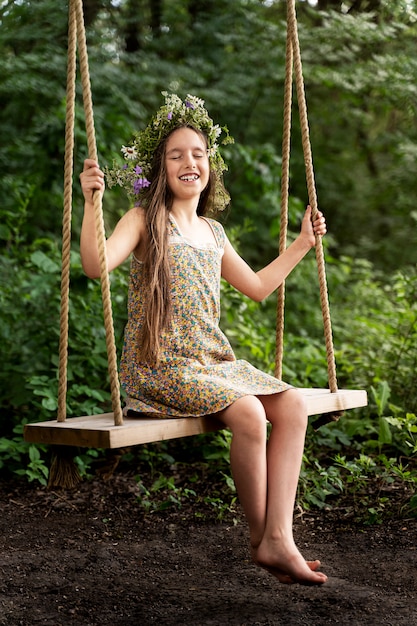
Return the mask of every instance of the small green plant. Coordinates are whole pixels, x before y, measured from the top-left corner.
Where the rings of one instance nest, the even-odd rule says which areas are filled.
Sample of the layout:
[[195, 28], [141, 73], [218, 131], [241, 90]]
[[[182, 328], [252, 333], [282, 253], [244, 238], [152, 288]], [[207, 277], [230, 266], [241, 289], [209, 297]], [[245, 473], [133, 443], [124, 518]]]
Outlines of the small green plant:
[[178, 487], [175, 483], [175, 478], [172, 476], [167, 476], [160, 474], [153, 482], [149, 489], [146, 487], [139, 476], [135, 477], [139, 490], [138, 500], [143, 507], [147, 512], [152, 511], [163, 511], [173, 506], [179, 509], [183, 506], [184, 501], [196, 497], [196, 492], [192, 489], [184, 487]]
[[323, 467], [317, 459], [309, 459], [304, 455], [303, 465], [301, 469], [298, 490], [298, 495], [297, 500], [304, 509], [308, 510], [315, 507], [320, 509], [329, 506], [329, 500], [338, 496], [343, 492], [344, 486], [340, 471], [337, 466]]
[[[237, 503], [237, 497], [233, 496], [230, 501], [226, 501], [221, 497], [217, 497], [207, 496], [203, 499], [205, 503], [210, 505], [214, 510], [216, 514], [216, 520], [221, 521], [228, 515], [235, 513], [235, 507]], [[235, 524], [238, 522], [234, 516], [233, 523]]]
[[410, 500], [404, 508], [404, 511], [409, 515], [417, 518], [417, 495], [413, 495]]
[[393, 439], [398, 447], [408, 456], [413, 456], [417, 455], [417, 416], [413, 413], [407, 413], [404, 415], [399, 415], [395, 417], [386, 417], [386, 421], [394, 428], [394, 432]]
[[25, 476], [30, 482], [37, 481], [42, 485], [46, 486], [49, 473], [49, 468], [45, 464], [45, 462], [41, 455], [40, 449], [34, 445], [30, 445], [28, 450], [29, 456], [29, 462], [25, 468], [18, 469], [14, 472], [18, 475]]
[[22, 440], [23, 425], [19, 425], [14, 428], [14, 436], [11, 438], [0, 437], [0, 469], [4, 469], [17, 475], [26, 477], [29, 482], [36, 481], [43, 485], [47, 484], [49, 470], [41, 453], [46, 453], [46, 447], [27, 443]]
[[[417, 416], [413, 413], [405, 412], [402, 408], [388, 402], [390, 395], [390, 387], [386, 381], [381, 381], [377, 388], [371, 387], [372, 395], [377, 408], [377, 413], [379, 422], [378, 439], [378, 445], [380, 453], [384, 445], [394, 448], [407, 456], [414, 456], [417, 452]], [[391, 414], [386, 416], [387, 408]]]
[[388, 383], [385, 381], [381, 381], [377, 390], [372, 385], [371, 390], [377, 409], [377, 413], [379, 422], [378, 443], [380, 450], [383, 444], [390, 444], [392, 441], [392, 436], [388, 420], [389, 418], [384, 415], [390, 395], [390, 389]]

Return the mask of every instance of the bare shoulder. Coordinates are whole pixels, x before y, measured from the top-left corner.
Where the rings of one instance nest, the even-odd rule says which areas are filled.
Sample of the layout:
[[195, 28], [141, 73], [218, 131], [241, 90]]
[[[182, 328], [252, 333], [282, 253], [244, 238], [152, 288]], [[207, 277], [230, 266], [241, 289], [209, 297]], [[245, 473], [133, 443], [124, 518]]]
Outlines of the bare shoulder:
[[121, 218], [125, 221], [133, 226], [134, 224], [138, 227], [145, 227], [145, 210], [141, 207], [134, 207], [130, 209], [126, 212], [126, 214]]
[[110, 266], [110, 258], [114, 268], [122, 262], [135, 250], [141, 245], [145, 238], [146, 229], [144, 211], [140, 208], [136, 207], [127, 211], [119, 220], [112, 234], [107, 241], [107, 247], [109, 262]]
[[130, 209], [122, 216], [117, 225], [115, 231], [121, 232], [130, 239], [133, 238], [136, 240], [136, 245], [143, 236], [146, 230], [144, 209], [140, 207], [135, 207]]

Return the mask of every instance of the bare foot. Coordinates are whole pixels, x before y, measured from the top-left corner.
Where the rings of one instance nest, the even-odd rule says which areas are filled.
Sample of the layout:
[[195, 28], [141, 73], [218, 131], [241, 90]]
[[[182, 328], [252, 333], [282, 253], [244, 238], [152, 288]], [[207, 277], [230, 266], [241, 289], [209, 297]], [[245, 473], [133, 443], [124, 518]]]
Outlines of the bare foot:
[[[261, 567], [267, 571], [273, 576], [280, 582], [286, 584], [293, 584], [297, 583], [304, 584], [323, 584], [321, 583], [304, 583], [300, 581], [295, 580], [281, 570], [277, 568], [270, 567], [266, 567], [257, 562], [257, 565]], [[306, 561], [307, 566], [309, 567], [311, 571], [317, 571], [320, 565], [320, 560], [314, 561]]]
[[[294, 584], [299, 581], [295, 580], [283, 570], [279, 568], [274, 567], [266, 566], [262, 564], [258, 561], [256, 556], [257, 552], [257, 548], [251, 547], [251, 553], [253, 562], [259, 567], [267, 571], [276, 578], [280, 582], [284, 584]], [[309, 567], [311, 571], [317, 571], [321, 564], [319, 560], [313, 561], [306, 561], [307, 566]]]
[[256, 548], [252, 548], [252, 557], [255, 563], [267, 571], [283, 584], [291, 584], [298, 583], [304, 585], [321, 585], [327, 581], [327, 575], [317, 571], [320, 566], [320, 560], [310, 561], [305, 561], [297, 549], [295, 545], [286, 547], [282, 545], [282, 542], [266, 541], [262, 541], [260, 545]]

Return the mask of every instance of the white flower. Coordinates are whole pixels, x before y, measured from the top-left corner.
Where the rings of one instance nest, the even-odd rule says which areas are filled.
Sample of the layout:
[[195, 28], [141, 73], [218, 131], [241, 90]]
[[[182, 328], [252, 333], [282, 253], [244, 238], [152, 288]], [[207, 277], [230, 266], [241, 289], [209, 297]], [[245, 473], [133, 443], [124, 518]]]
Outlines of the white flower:
[[216, 139], [221, 135], [222, 131], [222, 130], [218, 124], [216, 124], [215, 126], [214, 124], [212, 131]]
[[192, 95], [188, 94], [187, 96], [187, 100], [191, 102], [195, 107], [199, 107], [199, 106], [203, 107], [205, 103], [206, 102], [202, 99]]
[[133, 160], [137, 158], [137, 151], [134, 147], [128, 146], [124, 146], [124, 144], [121, 148], [121, 152], [122, 152], [125, 159], [129, 160]]
[[209, 157], [211, 157], [215, 156], [219, 147], [218, 144], [215, 143], [211, 148], [209, 148], [207, 152]]

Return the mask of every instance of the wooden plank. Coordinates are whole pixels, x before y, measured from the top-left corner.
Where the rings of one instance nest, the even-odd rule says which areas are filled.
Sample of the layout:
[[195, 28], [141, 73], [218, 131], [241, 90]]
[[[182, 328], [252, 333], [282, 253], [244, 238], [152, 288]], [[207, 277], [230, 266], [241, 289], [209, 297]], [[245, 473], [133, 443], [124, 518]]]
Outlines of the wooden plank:
[[116, 448], [196, 435], [221, 429], [223, 425], [212, 417], [194, 418], [171, 418], [125, 417], [123, 426], [114, 426], [113, 412], [105, 414], [72, 418], [68, 418], [63, 422], [50, 421], [31, 424], [27, 424], [24, 429], [24, 437], [26, 441], [38, 443], [97, 448]]
[[367, 405], [367, 394], [365, 390], [339, 390], [335, 393], [331, 393], [328, 389], [304, 388], [300, 388], [299, 391], [303, 395], [306, 402], [309, 416], [318, 415], [325, 413], [330, 413], [368, 406]]
[[[123, 426], [114, 426], [113, 413], [106, 413], [101, 415], [85, 416], [67, 419], [63, 422], [51, 421], [27, 424], [24, 429], [24, 438], [27, 442], [97, 448], [116, 448], [195, 435], [220, 429], [224, 426], [213, 417], [190, 418], [156, 418], [142, 417], [137, 418], [125, 417]], [[362, 390], [339, 390], [336, 394], [324, 389], [299, 389], [305, 398], [309, 416], [367, 406], [367, 393]]]

